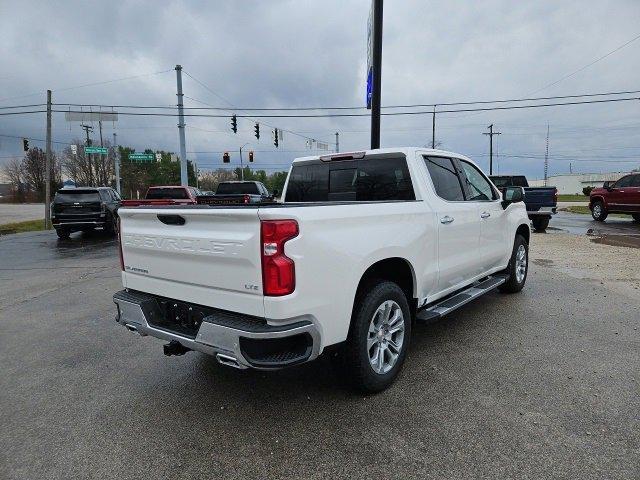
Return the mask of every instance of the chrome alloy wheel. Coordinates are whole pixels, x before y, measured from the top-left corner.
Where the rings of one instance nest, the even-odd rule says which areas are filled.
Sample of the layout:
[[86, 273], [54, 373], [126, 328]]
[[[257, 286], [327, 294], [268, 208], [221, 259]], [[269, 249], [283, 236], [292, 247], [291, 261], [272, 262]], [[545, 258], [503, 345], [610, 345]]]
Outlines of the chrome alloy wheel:
[[519, 245], [518, 249], [516, 253], [515, 270], [516, 279], [519, 284], [523, 282], [524, 280], [527, 268], [527, 254], [526, 249], [524, 245]]
[[402, 349], [404, 339], [405, 327], [405, 320], [401, 307], [394, 300], [387, 300], [380, 305], [374, 313], [370, 323], [368, 331], [367, 346], [370, 363], [373, 370], [378, 374], [384, 374], [390, 371], [396, 363]]
[[593, 216], [599, 218], [602, 212], [602, 207], [600, 203], [595, 203], [597, 204], [593, 205]]

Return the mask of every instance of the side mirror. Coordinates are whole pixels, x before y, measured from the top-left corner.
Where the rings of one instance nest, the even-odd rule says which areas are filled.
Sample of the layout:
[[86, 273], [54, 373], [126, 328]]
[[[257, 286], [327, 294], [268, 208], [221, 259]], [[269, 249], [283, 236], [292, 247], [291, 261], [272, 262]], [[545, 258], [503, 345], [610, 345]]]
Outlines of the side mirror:
[[524, 201], [524, 189], [521, 187], [510, 186], [512, 187], [505, 187], [502, 191], [503, 195], [502, 206], [505, 210], [510, 204]]
[[611, 181], [605, 181], [603, 184], [603, 188], [607, 190], [608, 191], [612, 191], [614, 187], [615, 182]]

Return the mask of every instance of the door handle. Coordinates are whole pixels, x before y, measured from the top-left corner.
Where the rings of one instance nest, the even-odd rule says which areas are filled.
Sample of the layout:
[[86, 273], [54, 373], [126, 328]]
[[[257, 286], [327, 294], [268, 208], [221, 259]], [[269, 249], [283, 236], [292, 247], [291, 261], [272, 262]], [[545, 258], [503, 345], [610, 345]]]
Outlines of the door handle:
[[178, 225], [180, 226], [185, 224], [185, 220], [183, 216], [177, 215], [158, 214], [157, 216], [158, 220], [167, 225]]
[[454, 220], [455, 219], [449, 216], [445, 216], [440, 219], [440, 222], [443, 224], [449, 224], [453, 222]]
[[484, 212], [479, 216], [484, 219], [489, 217], [492, 215], [488, 212]]

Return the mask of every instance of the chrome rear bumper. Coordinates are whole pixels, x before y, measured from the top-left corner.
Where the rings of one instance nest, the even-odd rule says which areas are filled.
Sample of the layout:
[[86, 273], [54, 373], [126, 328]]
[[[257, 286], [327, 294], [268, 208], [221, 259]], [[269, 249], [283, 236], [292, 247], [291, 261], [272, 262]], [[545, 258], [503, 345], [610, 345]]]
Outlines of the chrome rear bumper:
[[130, 330], [144, 336], [148, 335], [168, 341], [178, 342], [186, 348], [215, 356], [220, 363], [238, 368], [277, 369], [313, 360], [320, 354], [320, 334], [313, 322], [307, 319], [294, 319], [288, 324], [270, 325], [267, 321], [229, 312], [210, 309], [210, 314], [204, 317], [193, 337], [164, 328], [158, 327], [158, 320], [166, 314], [162, 310], [160, 302], [170, 300], [131, 290], [123, 290], [114, 294], [113, 299], [117, 307], [116, 321]]

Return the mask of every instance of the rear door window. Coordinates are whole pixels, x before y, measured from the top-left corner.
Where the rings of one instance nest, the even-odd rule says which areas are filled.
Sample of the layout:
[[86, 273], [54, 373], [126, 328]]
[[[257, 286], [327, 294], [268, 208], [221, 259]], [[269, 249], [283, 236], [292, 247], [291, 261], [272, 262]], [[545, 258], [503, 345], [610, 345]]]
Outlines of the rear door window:
[[100, 202], [101, 200], [99, 193], [96, 191], [82, 191], [78, 192], [70, 191], [60, 191], [56, 193], [54, 201], [58, 203], [81, 203]]
[[293, 166], [288, 183], [285, 202], [359, 201], [382, 201], [415, 200], [415, 196], [405, 157], [404, 155], [375, 155], [356, 160], [334, 161], [298, 164]]
[[463, 187], [453, 162], [450, 158], [438, 157], [425, 157], [425, 162], [433, 183], [437, 195], [441, 198], [448, 201], [465, 201]]

